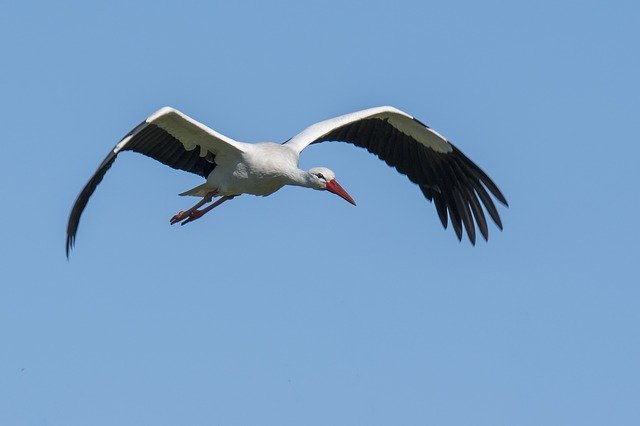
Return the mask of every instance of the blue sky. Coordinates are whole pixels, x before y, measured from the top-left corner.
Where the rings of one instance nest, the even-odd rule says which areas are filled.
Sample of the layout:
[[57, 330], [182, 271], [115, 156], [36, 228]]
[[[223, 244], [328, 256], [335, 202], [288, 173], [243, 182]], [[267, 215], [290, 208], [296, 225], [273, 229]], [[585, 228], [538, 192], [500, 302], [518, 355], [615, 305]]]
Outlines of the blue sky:
[[[441, 425], [640, 424], [640, 313], [638, 155], [640, 9], [636, 2], [340, 2], [110, 2], [105, 4], [4, 1], [0, 6], [2, 154], [0, 164], [4, 228], [0, 244], [0, 425], [57, 425], [436, 424]], [[490, 229], [490, 241], [473, 247], [441, 228], [435, 210], [414, 185], [365, 151], [343, 144], [323, 144], [305, 150], [301, 166], [328, 166], [358, 202], [357, 208], [332, 195], [288, 187], [268, 198], [239, 197], [187, 227], [170, 227], [168, 218], [194, 201], [176, 196], [201, 180], [130, 152], [120, 156], [89, 203], [70, 262], [64, 256], [65, 221], [75, 197], [112, 145], [159, 106], [172, 105], [223, 133], [243, 141], [283, 141], [311, 123], [354, 110], [388, 104], [404, 109], [444, 134], [494, 178], [512, 205], [501, 209], [505, 230]]]

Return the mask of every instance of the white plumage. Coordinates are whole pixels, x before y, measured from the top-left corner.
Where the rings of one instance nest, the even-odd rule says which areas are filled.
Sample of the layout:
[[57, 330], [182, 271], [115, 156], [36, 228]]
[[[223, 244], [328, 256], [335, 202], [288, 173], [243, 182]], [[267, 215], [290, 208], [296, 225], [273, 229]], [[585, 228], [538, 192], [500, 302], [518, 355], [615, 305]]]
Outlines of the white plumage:
[[[500, 217], [488, 193], [507, 206], [506, 200], [492, 180], [477, 166], [441, 135], [411, 116], [395, 108], [386, 106], [362, 110], [317, 123], [307, 128], [283, 144], [269, 143], [250, 144], [236, 141], [213, 130], [179, 111], [169, 107], [160, 109], [126, 135], [110, 152], [77, 197], [69, 217], [66, 246], [67, 257], [74, 243], [81, 215], [90, 197], [121, 151], [136, 151], [172, 167], [197, 174], [207, 179], [203, 184], [179, 194], [203, 197], [201, 201], [191, 208], [172, 217], [171, 223], [190, 223], [223, 202], [242, 194], [266, 196], [289, 184], [333, 192], [354, 205], [354, 199], [335, 181], [335, 174], [327, 168], [319, 167], [305, 171], [298, 168], [299, 154], [310, 144], [328, 141], [341, 141], [365, 148], [395, 168], [419, 186], [426, 198], [435, 203], [438, 214], [445, 228], [450, 220], [459, 240], [464, 226], [471, 242], [475, 243], [475, 227], [476, 223], [484, 238], [488, 239], [488, 229], [481, 203], [498, 227], [502, 228]], [[210, 201], [219, 196], [217, 201], [202, 209]]]

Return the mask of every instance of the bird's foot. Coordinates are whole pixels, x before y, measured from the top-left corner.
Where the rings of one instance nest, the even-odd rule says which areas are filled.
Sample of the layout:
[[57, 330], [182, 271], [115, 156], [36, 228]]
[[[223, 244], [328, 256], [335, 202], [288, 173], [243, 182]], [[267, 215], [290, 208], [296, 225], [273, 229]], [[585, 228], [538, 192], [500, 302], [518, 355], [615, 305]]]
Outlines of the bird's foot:
[[185, 211], [181, 211], [176, 214], [170, 219], [170, 224], [172, 225], [181, 221], [188, 217], [188, 215]]
[[181, 226], [182, 226], [199, 218], [203, 216], [206, 212], [206, 211], [197, 210], [193, 210], [188, 216], [185, 220], [181, 222]]

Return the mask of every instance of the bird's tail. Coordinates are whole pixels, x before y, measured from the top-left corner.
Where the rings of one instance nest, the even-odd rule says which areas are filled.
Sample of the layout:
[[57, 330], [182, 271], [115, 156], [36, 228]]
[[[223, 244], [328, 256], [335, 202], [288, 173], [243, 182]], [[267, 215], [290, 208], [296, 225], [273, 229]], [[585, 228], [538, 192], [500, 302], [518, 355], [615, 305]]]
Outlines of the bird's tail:
[[205, 183], [179, 194], [181, 196], [194, 196], [203, 197], [205, 196], [212, 191], [210, 186], [209, 186]]

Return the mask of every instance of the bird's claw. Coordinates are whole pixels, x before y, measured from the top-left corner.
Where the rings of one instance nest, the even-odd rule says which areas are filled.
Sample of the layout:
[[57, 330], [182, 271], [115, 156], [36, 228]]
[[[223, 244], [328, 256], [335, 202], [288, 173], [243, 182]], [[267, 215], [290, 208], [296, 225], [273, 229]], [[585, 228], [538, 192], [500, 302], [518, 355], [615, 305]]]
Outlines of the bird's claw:
[[182, 226], [199, 218], [203, 216], [204, 214], [205, 213], [199, 210], [193, 210], [189, 215], [187, 219], [181, 222], [181, 226]]
[[170, 224], [172, 225], [181, 221], [185, 219], [188, 216], [186, 216], [184, 211], [181, 211], [176, 214], [170, 219]]

